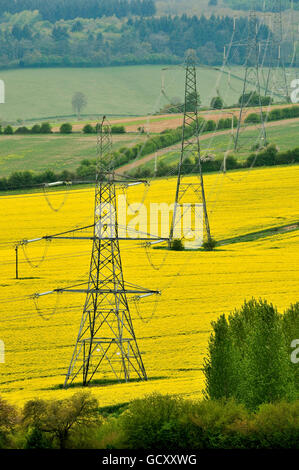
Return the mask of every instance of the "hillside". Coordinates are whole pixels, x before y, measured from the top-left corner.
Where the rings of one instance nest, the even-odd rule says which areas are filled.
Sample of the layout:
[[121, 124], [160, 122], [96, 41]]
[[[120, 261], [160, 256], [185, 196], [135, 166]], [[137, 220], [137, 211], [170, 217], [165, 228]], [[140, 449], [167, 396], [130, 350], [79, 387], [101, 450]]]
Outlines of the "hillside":
[[[159, 65], [110, 67], [100, 68], [64, 68], [9, 70], [0, 72], [0, 78], [4, 80], [6, 85], [6, 103], [0, 106], [0, 121], [9, 121], [20, 124], [24, 121], [44, 120], [55, 121], [59, 118], [74, 121], [76, 117], [72, 106], [72, 96], [79, 91], [84, 93], [87, 99], [87, 105], [82, 112], [83, 121], [92, 117], [94, 121], [100, 115], [106, 114], [111, 117], [138, 116], [144, 116], [158, 111], [173, 100], [182, 100], [184, 92], [184, 71], [182, 67], [175, 67]], [[227, 107], [238, 102], [242, 90], [244, 69], [239, 67], [227, 68], [222, 75], [218, 67], [207, 67], [203, 66], [198, 68], [198, 88], [203, 106], [209, 106], [212, 98], [217, 94], [217, 87]], [[297, 69], [287, 70], [291, 81]], [[163, 83], [164, 93], [161, 91]]]
[[[169, 99], [176, 97], [182, 100], [184, 92], [184, 70], [180, 68], [167, 70], [162, 72], [163, 65], [143, 66], [111, 67], [101, 68], [60, 68], [40, 69], [12, 70], [0, 72], [1, 78], [6, 82], [6, 103], [0, 106], [0, 117], [6, 121], [42, 119], [54, 120], [56, 116], [72, 116], [73, 121], [72, 97], [75, 92], [80, 91], [87, 96], [87, 105], [82, 112], [86, 115], [98, 116], [104, 114], [111, 116], [137, 115], [142, 116], [156, 112], [169, 102], [161, 93], [161, 83], [163, 76], [166, 93]], [[199, 87], [202, 103], [207, 106], [215, 95], [219, 71], [211, 68], [201, 68], [198, 73]], [[220, 85], [220, 89], [228, 104], [232, 104], [238, 100], [242, 87], [242, 81], [232, 77], [230, 87], [227, 86], [228, 78], [224, 75]], [[235, 69], [236, 75], [242, 75], [242, 70]]]

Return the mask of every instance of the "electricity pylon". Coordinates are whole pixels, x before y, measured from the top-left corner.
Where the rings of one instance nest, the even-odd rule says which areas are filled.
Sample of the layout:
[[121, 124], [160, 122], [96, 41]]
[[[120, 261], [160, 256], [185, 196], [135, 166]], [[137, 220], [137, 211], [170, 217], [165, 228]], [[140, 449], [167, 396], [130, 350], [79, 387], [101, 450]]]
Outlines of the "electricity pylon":
[[[22, 246], [41, 240], [49, 241], [54, 239], [83, 240], [93, 240], [88, 282], [67, 288], [60, 288], [33, 296], [35, 301], [42, 296], [55, 293], [82, 293], [86, 295], [79, 331], [73, 353], [64, 383], [65, 389], [81, 376], [83, 386], [88, 386], [99, 374], [103, 380], [111, 378], [107, 376], [112, 373], [114, 379], [126, 382], [133, 378], [141, 380], [147, 380], [147, 376], [135, 334], [128, 301], [128, 295], [134, 295], [137, 300], [161, 292], [142, 288], [133, 284], [125, 282], [124, 277], [120, 249], [119, 240], [159, 240], [159, 236], [152, 238], [146, 234], [146, 237], [131, 238], [124, 236], [119, 237], [119, 230], [117, 213], [116, 190], [117, 185], [129, 186], [138, 182], [132, 181], [114, 173], [111, 146], [111, 130], [104, 117], [102, 123], [98, 125], [98, 156], [96, 172], [94, 224], [53, 235], [49, 235], [31, 240], [24, 240], [18, 244]], [[85, 235], [86, 230], [93, 229], [93, 234]], [[87, 288], [81, 287], [87, 284]]]
[[[204, 230], [203, 236], [209, 243], [211, 240], [211, 236], [204, 185], [200, 153], [200, 128], [198, 112], [199, 103], [198, 100], [197, 79], [196, 66], [196, 58], [193, 51], [187, 54], [186, 63], [184, 113], [182, 132], [182, 141], [180, 157], [178, 167], [178, 173], [173, 216], [170, 233], [170, 244], [174, 237], [176, 226], [182, 221], [178, 215], [179, 205], [184, 203], [184, 201], [191, 202], [187, 199], [187, 194], [191, 194], [200, 200], [203, 208]], [[194, 156], [198, 162], [199, 184], [189, 183], [183, 183], [183, 166], [186, 159]]]
[[116, 199], [116, 182], [113, 170], [106, 173], [100, 165], [104, 158], [111, 157], [111, 136], [109, 128], [103, 122], [100, 126], [98, 137], [99, 159], [95, 194], [94, 240], [92, 250], [89, 279], [84, 308], [78, 335], [72, 358], [65, 380], [64, 387], [70, 385], [78, 375], [82, 373], [83, 385], [88, 385], [105, 362], [112, 371], [117, 379], [127, 381], [133, 376], [142, 380], [147, 380], [147, 376], [133, 327], [128, 301], [127, 294], [149, 295], [157, 292], [139, 288], [125, 283], [123, 273], [119, 242]]
[[240, 109], [238, 123], [235, 138], [234, 149], [238, 149], [242, 123], [245, 109], [249, 104], [252, 96], [256, 93], [259, 100], [259, 134], [257, 140], [258, 147], [264, 146], [266, 142], [266, 136], [265, 119], [264, 115], [261, 95], [260, 64], [261, 43], [259, 42], [258, 33], [258, 21], [256, 13], [257, 12], [251, 11], [249, 15], [248, 26], [247, 51], [245, 67], [245, 74], [243, 84], [243, 88], [240, 105]]
[[268, 51], [269, 56], [267, 77], [265, 87], [265, 95], [277, 96], [282, 98], [288, 102], [290, 98], [290, 94], [286, 72], [283, 47], [284, 34], [282, 14], [282, 0], [271, 0], [270, 4], [273, 12], [270, 18], [272, 21], [271, 27], [272, 33]]

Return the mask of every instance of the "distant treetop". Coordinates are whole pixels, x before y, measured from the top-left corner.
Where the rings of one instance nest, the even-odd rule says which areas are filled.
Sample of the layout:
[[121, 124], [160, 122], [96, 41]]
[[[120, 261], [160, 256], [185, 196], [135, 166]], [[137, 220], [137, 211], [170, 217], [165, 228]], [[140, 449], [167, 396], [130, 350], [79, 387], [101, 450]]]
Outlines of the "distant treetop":
[[105, 16], [110, 17], [114, 15], [119, 18], [126, 17], [132, 15], [145, 17], [154, 15], [156, 12], [155, 0], [64, 0], [0, 0], [0, 13], [7, 12], [13, 14], [28, 10], [38, 10], [43, 18], [52, 22], [62, 19], [67, 20], [78, 18], [97, 18]]

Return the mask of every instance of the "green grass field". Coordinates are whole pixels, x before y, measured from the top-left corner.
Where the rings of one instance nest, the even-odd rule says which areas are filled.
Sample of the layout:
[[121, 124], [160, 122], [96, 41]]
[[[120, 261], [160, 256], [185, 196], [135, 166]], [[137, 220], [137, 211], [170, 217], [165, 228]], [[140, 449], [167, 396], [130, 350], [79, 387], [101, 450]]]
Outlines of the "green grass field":
[[[163, 66], [134, 66], [99, 68], [61, 68], [10, 70], [0, 72], [0, 77], [6, 84], [6, 103], [0, 106], [0, 119], [8, 121], [43, 119], [55, 120], [56, 116], [71, 116], [73, 112], [71, 104], [72, 97], [75, 92], [80, 91], [86, 94], [88, 101], [88, 106], [83, 110], [84, 115], [91, 115], [95, 116], [104, 114], [117, 116], [132, 115], [138, 115], [143, 116], [156, 111], [169, 102], [161, 93], [162, 77], [164, 82], [166, 94], [170, 99], [174, 97], [183, 98], [184, 90], [184, 70], [179, 67], [169, 69], [162, 72]], [[207, 67], [203, 67], [198, 70], [199, 89], [203, 105], [209, 105], [212, 97], [215, 96], [219, 71]], [[242, 82], [234, 77], [228, 87], [227, 75], [224, 75], [220, 83], [220, 91], [227, 104], [232, 104], [237, 101], [241, 90]], [[238, 75], [242, 74], [242, 70], [235, 67], [234, 72]]]
[[[63, 135], [50, 135], [1, 136], [0, 141], [0, 177], [8, 176], [15, 171], [33, 170], [38, 172], [50, 169], [54, 171], [74, 170], [84, 158], [92, 159], [96, 157], [96, 135], [75, 134], [67, 136]], [[139, 142], [145, 137], [130, 134], [130, 135], [113, 136], [114, 143], [112, 148], [117, 149], [124, 146], [129, 146]]]
[[[267, 139], [269, 143], [277, 145], [280, 151], [288, 150], [299, 147], [299, 120], [293, 123], [292, 124], [281, 121], [278, 126], [267, 128]], [[211, 132], [210, 137], [201, 142], [201, 147], [202, 153], [210, 153], [222, 157], [227, 150], [233, 150], [233, 145], [231, 135], [232, 134], [220, 135]], [[251, 152], [250, 149], [258, 135], [258, 129], [250, 130], [242, 129], [240, 136], [240, 149], [238, 153], [234, 153], [238, 160], [245, 160]], [[168, 164], [173, 165], [177, 163], [180, 155], [179, 150], [168, 152], [158, 157], [158, 160]], [[155, 161], [151, 160], [140, 167], [154, 169]]]
[[[145, 66], [133, 66], [98, 68], [61, 68], [23, 69], [4, 71], [0, 71], [0, 79], [4, 80], [6, 88], [6, 103], [0, 105], [0, 120], [15, 122], [19, 120], [45, 120], [56, 121], [57, 117], [65, 117], [65, 120], [74, 120], [73, 111], [71, 104], [73, 94], [78, 91], [84, 92], [88, 100], [87, 106], [83, 111], [83, 118], [91, 116], [95, 117], [105, 114], [111, 116], [143, 116], [158, 111], [174, 97], [183, 100], [184, 90], [184, 71], [182, 67], [167, 67], [160, 65], [147, 65]], [[203, 106], [208, 106], [218, 89], [226, 105], [231, 105], [237, 102], [242, 90], [242, 80], [236, 77], [242, 77], [244, 70], [240, 67], [232, 67], [230, 79], [227, 71], [221, 76], [219, 68], [203, 66], [198, 68], [198, 86]], [[163, 82], [166, 97], [161, 92], [161, 86]]]
[[[0, 177], [7, 176], [16, 171], [30, 170], [39, 172], [49, 169], [54, 171], [73, 170], [79, 165], [81, 160], [85, 158], [91, 159], [96, 157], [96, 135], [75, 134], [69, 135], [51, 134], [53, 135], [28, 135], [0, 136]], [[276, 143], [281, 151], [299, 147], [299, 121], [291, 124], [283, 121], [277, 126], [268, 128], [267, 133], [269, 143]], [[202, 152], [208, 152], [223, 156], [224, 152], [232, 147], [231, 134], [221, 135], [210, 133], [208, 138], [201, 143]], [[250, 154], [250, 147], [257, 135], [257, 130], [246, 130], [241, 133], [241, 151], [236, 155], [238, 159], [244, 159]], [[117, 149], [135, 144], [143, 140], [145, 136], [134, 134], [126, 134], [122, 135], [113, 135], [113, 148]], [[179, 160], [179, 151], [166, 152], [162, 155], [158, 159], [168, 164], [173, 164]], [[154, 160], [145, 163], [142, 167], [153, 168]]]

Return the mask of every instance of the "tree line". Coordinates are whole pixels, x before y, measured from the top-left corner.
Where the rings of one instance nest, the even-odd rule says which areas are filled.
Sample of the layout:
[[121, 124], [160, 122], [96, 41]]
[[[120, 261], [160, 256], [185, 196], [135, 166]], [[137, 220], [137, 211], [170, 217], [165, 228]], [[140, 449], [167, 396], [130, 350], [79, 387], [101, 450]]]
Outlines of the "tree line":
[[[272, 0], [255, 0], [248, 2], [248, 0], [224, 0], [225, 3], [230, 7], [234, 9], [241, 10], [251, 10], [271, 12], [278, 12], [278, 7], [277, 3], [274, 5]], [[294, 5], [294, 9], [299, 9], [299, 0], [281, 0], [281, 7], [282, 11], [291, 8], [292, 2]]]
[[114, 15], [119, 18], [127, 17], [131, 15], [142, 16], [151, 16], [155, 14], [156, 9], [154, 0], [64, 0], [0, 0], [0, 11], [15, 14], [27, 10], [31, 11], [38, 10], [43, 19], [51, 22], [55, 22], [62, 19], [67, 20], [78, 18], [92, 18], [109, 17]]
[[[222, 65], [224, 46], [229, 44], [232, 36], [234, 25], [233, 19], [227, 16], [221, 17], [213, 15], [209, 18], [183, 15], [172, 17], [167, 15], [159, 17], [133, 17], [122, 20], [115, 19], [111, 24], [104, 24], [101, 19], [92, 20], [83, 18], [49, 23], [41, 21], [35, 13], [31, 12], [30, 17], [21, 21], [14, 21], [14, 17], [0, 19], [0, 59], [2, 67], [85, 66], [98, 66], [173, 63], [181, 63], [187, 50], [191, 48], [195, 50], [201, 63], [213, 65]], [[244, 36], [248, 27], [248, 18], [239, 18], [236, 23], [235, 41], [240, 41]], [[234, 50], [232, 62], [237, 65], [244, 64], [246, 56], [246, 46]], [[260, 39], [266, 39], [268, 35], [267, 26], [262, 25], [259, 30]]]

